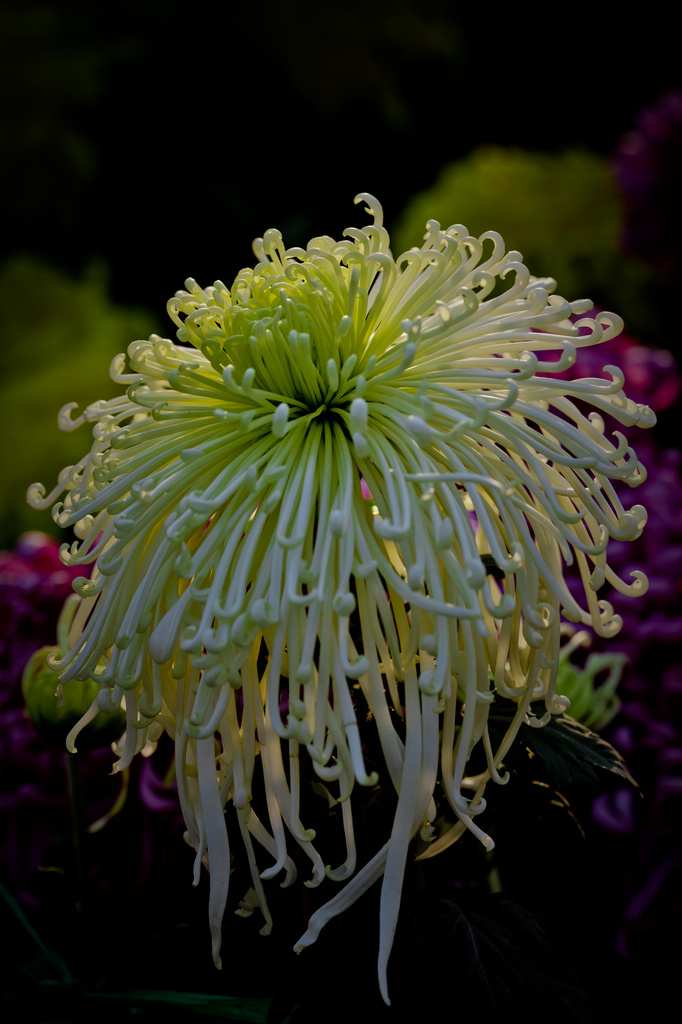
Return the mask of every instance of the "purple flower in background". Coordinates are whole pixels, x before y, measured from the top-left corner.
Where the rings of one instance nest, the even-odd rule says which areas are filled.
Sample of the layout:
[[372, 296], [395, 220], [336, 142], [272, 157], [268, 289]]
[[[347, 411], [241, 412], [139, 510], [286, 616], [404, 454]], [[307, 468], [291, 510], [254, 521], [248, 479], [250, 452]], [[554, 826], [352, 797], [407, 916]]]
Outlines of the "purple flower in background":
[[[657, 451], [652, 444], [647, 452], [648, 477], [639, 490], [649, 512], [649, 521], [652, 525], [646, 538], [631, 546], [635, 550], [626, 550], [625, 544], [613, 544], [613, 563], [622, 574], [637, 565], [646, 564], [650, 588], [635, 610], [625, 596], [614, 590], [607, 595], [625, 624], [616, 646], [628, 654], [634, 670], [639, 662], [646, 662], [646, 673], [650, 674], [652, 665], [660, 662], [663, 645], [677, 649], [682, 632], [682, 592], [680, 586], [682, 575], [682, 482], [680, 478], [682, 455], [678, 450]], [[627, 675], [631, 686], [634, 678], [632, 669]]]
[[[579, 358], [572, 366], [560, 373], [551, 375], [571, 379], [588, 376], [603, 379], [608, 377], [603, 368], [610, 365], [618, 366], [623, 372], [628, 395], [637, 403], [647, 404], [658, 414], [671, 407], [680, 396], [682, 385], [673, 354], [668, 350], [644, 345], [625, 333], [601, 345], [581, 348]], [[651, 436], [642, 438], [638, 434], [638, 448], [648, 445], [650, 450], [657, 447]], [[627, 434], [628, 429], [610, 418], [611, 430], [619, 429]], [[583, 334], [587, 334], [587, 329], [581, 329]]]
[[640, 113], [635, 128], [624, 136], [612, 160], [612, 169], [623, 196], [625, 207], [623, 243], [627, 250], [661, 270], [669, 281], [673, 279], [679, 266], [679, 239], [682, 222], [680, 199], [680, 182], [682, 171], [682, 91], [673, 91], [663, 95], [655, 104]]
[[[637, 495], [648, 512], [647, 528], [633, 544], [613, 543], [608, 550], [621, 580], [637, 567], [645, 566], [649, 583], [648, 591], [636, 604], [613, 587], [601, 593], [624, 622], [622, 630], [610, 643], [607, 650], [625, 653], [628, 660], [618, 691], [622, 707], [605, 732], [609, 740], [623, 755], [645, 798], [641, 799], [629, 787], [605, 793], [596, 798], [592, 811], [598, 825], [613, 836], [621, 836], [631, 844], [632, 855], [625, 855], [622, 883], [623, 915], [617, 940], [619, 950], [624, 956], [650, 959], [665, 948], [682, 915], [682, 900], [676, 893], [674, 877], [682, 862], [682, 671], [680, 642], [682, 637], [682, 452], [676, 449], [662, 450], [651, 433], [637, 447], [648, 474]], [[672, 352], [644, 345], [623, 334], [598, 348], [581, 348], [579, 373], [605, 379], [604, 367], [616, 365], [623, 369], [627, 389], [635, 401], [648, 403], [657, 414], [672, 408], [680, 396], [681, 383]], [[663, 125], [663, 114], [679, 112], [682, 131], [682, 97], [669, 97], [658, 113], [642, 118], [652, 148], [673, 136]], [[641, 174], [641, 194], [646, 197], [644, 153], [636, 159], [633, 137], [630, 168], [634, 187], [637, 169]], [[617, 429], [629, 437], [628, 428], [607, 417], [607, 437]], [[597, 652], [606, 649], [596, 637], [592, 646]], [[569, 379], [576, 374], [573, 366], [562, 374]], [[678, 137], [682, 157], [682, 133]]]
[[[674, 943], [682, 914], [682, 899], [676, 879], [682, 866], [682, 541], [682, 452], [676, 449], [660, 450], [650, 435], [639, 449], [649, 474], [639, 490], [650, 519], [641, 538], [632, 545], [614, 543], [610, 549], [614, 567], [622, 578], [637, 566], [645, 565], [650, 588], [636, 606], [615, 589], [603, 594], [623, 620], [623, 629], [610, 647], [626, 654], [629, 660], [619, 692], [623, 705], [607, 732], [609, 740], [622, 752], [645, 797], [642, 800], [627, 788], [599, 796], [592, 809], [597, 823], [611, 834], [631, 838], [633, 854], [626, 859], [623, 880], [625, 908], [617, 940], [622, 955], [651, 961]], [[628, 387], [637, 398], [643, 391], [657, 412], [672, 404], [679, 394], [680, 380], [668, 352], [645, 348], [627, 338], [617, 360], [625, 369]]]
[[[676, 644], [682, 634], [682, 594], [679, 581], [682, 577], [682, 483], [680, 477], [682, 454], [677, 449], [661, 450], [652, 434], [638, 444], [648, 476], [639, 489], [639, 498], [647, 510], [651, 526], [633, 545], [615, 541], [609, 547], [622, 579], [639, 566], [645, 565], [649, 582], [647, 594], [636, 604], [615, 588], [602, 594], [624, 620], [624, 627], [610, 648], [626, 652], [634, 667], [643, 657], [651, 664], [650, 644]], [[672, 354], [667, 350], [644, 346], [630, 336], [620, 336], [599, 347], [580, 349], [580, 365], [594, 379], [606, 379], [605, 367], [616, 365], [622, 367], [628, 390], [638, 402], [647, 402], [658, 415], [671, 407], [679, 397], [682, 385]], [[629, 429], [606, 415], [607, 437], [617, 430], [629, 436]], [[562, 372], [569, 379], [576, 376], [575, 365]], [[634, 677], [632, 669], [626, 674], [631, 685]], [[573, 585], [579, 587], [577, 575]]]
[[[35, 903], [36, 871], [54, 858], [70, 829], [70, 811], [64, 748], [47, 743], [37, 732], [25, 712], [21, 684], [23, 670], [36, 650], [55, 644], [57, 621], [65, 601], [72, 593], [71, 580], [83, 571], [77, 567], [65, 567], [59, 559], [59, 543], [43, 533], [23, 533], [12, 552], [0, 552], [0, 874], [25, 903]], [[110, 888], [114, 877], [119, 886], [121, 874], [109, 869], [108, 858], [119, 861], [123, 855], [132, 865], [125, 877], [124, 888], [134, 888], [150, 871], [154, 862], [164, 858], [165, 837], [182, 827], [173, 772], [168, 770], [168, 758], [143, 758], [133, 771], [118, 777], [110, 776], [111, 750], [109, 746], [79, 754], [86, 821], [96, 833], [106, 826], [106, 842], [101, 844], [104, 857], [93, 857], [92, 868], [99, 888]], [[138, 828], [127, 831], [110, 820], [125, 805], [124, 812], [136, 814]]]
[[23, 670], [32, 653], [42, 646], [54, 644], [56, 623], [64, 601], [72, 593], [71, 582], [79, 574], [76, 567], [66, 567], [59, 559], [59, 543], [45, 534], [35, 531], [21, 534], [13, 551], [0, 553], [0, 710], [7, 706], [23, 706], [19, 684]]

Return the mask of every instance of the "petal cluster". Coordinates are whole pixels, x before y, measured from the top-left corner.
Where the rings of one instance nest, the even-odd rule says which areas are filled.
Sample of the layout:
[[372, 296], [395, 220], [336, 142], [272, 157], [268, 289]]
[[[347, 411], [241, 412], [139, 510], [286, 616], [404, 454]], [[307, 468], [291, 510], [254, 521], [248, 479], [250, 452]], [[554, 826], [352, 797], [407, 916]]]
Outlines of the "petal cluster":
[[[210, 920], [217, 963], [230, 866], [224, 808], [233, 805], [251, 869], [254, 899], [270, 925], [263, 879], [295, 876], [291, 842], [310, 858], [310, 885], [329, 877], [343, 885], [311, 920], [299, 948], [313, 941], [323, 924], [383, 876], [379, 970], [382, 993], [409, 844], [418, 831], [429, 837], [437, 800], [449, 803], [453, 824], [432, 840], [427, 856], [446, 848], [467, 829], [491, 846], [479, 823], [487, 781], [505, 782], [500, 765], [533, 701], [544, 700], [546, 719], [566, 706], [555, 694], [561, 616], [611, 636], [621, 623], [597, 592], [605, 580], [628, 594], [645, 591], [644, 575], [622, 582], [606, 563], [607, 540], [639, 537], [647, 516], [640, 505], [624, 510], [612, 482], [641, 483], [645, 473], [623, 434], [606, 437], [602, 412], [627, 425], [653, 423], [651, 411], [625, 398], [621, 371], [606, 366], [607, 378], [563, 380], [553, 376], [572, 366], [578, 349], [614, 337], [623, 325], [612, 313], [584, 319], [592, 304], [554, 296], [554, 281], [534, 279], [494, 231], [473, 239], [462, 225], [428, 224], [424, 244], [393, 258], [378, 202], [361, 194], [374, 223], [345, 231], [343, 240], [315, 237], [306, 248], [286, 248], [275, 230], [253, 244], [259, 263], [240, 272], [230, 290], [220, 281], [205, 290], [192, 281], [168, 303], [178, 343], [154, 336], [134, 344], [112, 366], [112, 377], [127, 388], [120, 398], [92, 405], [76, 421], [63, 409], [63, 428], [92, 423], [93, 447], [77, 465], [64, 470], [52, 495], [33, 485], [28, 500], [52, 509], [57, 524], [73, 528], [78, 540], [61, 551], [67, 565], [95, 563], [91, 577], [75, 581], [81, 602], [72, 627], [69, 652], [57, 665], [62, 681], [98, 677], [101, 691], [84, 721], [125, 704], [127, 723], [118, 768], [166, 729], [175, 739], [180, 797], [199, 872], [203, 860], [211, 871]], [[392, 787], [397, 805], [391, 833], [368, 862], [358, 865], [352, 813], [355, 786]], [[300, 811], [302, 777], [321, 783], [342, 806], [343, 852], [329, 867]], [[516, 702], [517, 711], [502, 744], [492, 748], [487, 716], [498, 695]], [[578, 566], [585, 596], [577, 601], [564, 582], [564, 566]], [[365, 765], [365, 737], [371, 735], [384, 757], [379, 772]], [[476, 746], [484, 749], [486, 770], [473, 777], [466, 766]]]

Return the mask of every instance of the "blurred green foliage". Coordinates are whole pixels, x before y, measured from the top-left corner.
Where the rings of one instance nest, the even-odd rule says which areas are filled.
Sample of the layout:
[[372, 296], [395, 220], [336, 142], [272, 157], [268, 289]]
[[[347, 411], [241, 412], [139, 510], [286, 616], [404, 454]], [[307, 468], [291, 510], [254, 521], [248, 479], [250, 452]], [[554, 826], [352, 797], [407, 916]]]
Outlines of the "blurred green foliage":
[[26, 503], [26, 490], [33, 481], [41, 481], [49, 491], [55, 486], [60, 469], [79, 460], [90, 447], [91, 439], [86, 425], [69, 434], [58, 430], [57, 413], [68, 402], [77, 402], [80, 407], [120, 394], [120, 386], [112, 383], [108, 374], [112, 358], [136, 339], [143, 338], [159, 328], [148, 311], [115, 306], [108, 298], [106, 274], [102, 267], [92, 266], [77, 281], [29, 256], [15, 256], [0, 266], [0, 306], [3, 312], [0, 331], [4, 370], [0, 384], [0, 428], [4, 442], [0, 450], [0, 548], [11, 548], [18, 533], [31, 529], [49, 530], [64, 539], [63, 532], [51, 523], [49, 513], [32, 510]]
[[656, 317], [649, 298], [653, 271], [622, 254], [619, 239], [622, 221], [622, 206], [605, 158], [585, 151], [573, 150], [557, 154], [535, 153], [512, 148], [482, 147], [465, 158], [445, 166], [433, 186], [415, 196], [406, 207], [392, 233], [394, 255], [421, 243], [428, 219], [436, 219], [444, 226], [462, 222], [474, 236], [493, 229], [501, 234], [508, 249], [520, 250], [531, 273], [537, 277], [549, 276], [557, 280], [557, 291], [570, 300], [587, 297], [603, 308], [609, 308], [623, 316], [630, 331], [639, 334]]

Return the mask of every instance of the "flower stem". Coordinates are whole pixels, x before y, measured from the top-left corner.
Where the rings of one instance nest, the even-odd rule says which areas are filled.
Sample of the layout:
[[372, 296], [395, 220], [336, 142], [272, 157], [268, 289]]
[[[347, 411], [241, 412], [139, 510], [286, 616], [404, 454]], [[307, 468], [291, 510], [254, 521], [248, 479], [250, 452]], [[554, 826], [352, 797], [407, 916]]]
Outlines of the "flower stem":
[[82, 944], [82, 969], [86, 980], [90, 980], [92, 957], [92, 937], [90, 905], [90, 890], [86, 847], [87, 837], [81, 785], [79, 753], [66, 753], [66, 762], [72, 818], [72, 839], [75, 858], [76, 878], [76, 904], [81, 922]]

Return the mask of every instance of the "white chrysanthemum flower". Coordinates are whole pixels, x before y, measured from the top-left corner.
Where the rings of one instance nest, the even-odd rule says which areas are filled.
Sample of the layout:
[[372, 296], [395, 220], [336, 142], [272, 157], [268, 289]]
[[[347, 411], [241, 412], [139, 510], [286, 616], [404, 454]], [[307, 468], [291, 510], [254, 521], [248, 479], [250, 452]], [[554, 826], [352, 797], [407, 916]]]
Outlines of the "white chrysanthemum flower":
[[[102, 690], [84, 721], [125, 704], [128, 725], [118, 768], [166, 729], [175, 738], [180, 796], [198, 872], [203, 859], [210, 869], [210, 921], [217, 964], [230, 867], [224, 808], [233, 804], [254, 880], [252, 897], [271, 924], [262, 879], [295, 874], [287, 843], [293, 840], [311, 860], [311, 885], [329, 877], [344, 885], [312, 918], [298, 949], [313, 941], [323, 924], [383, 876], [379, 977], [386, 1000], [386, 967], [397, 918], [409, 842], [419, 832], [428, 837], [437, 793], [447, 797], [455, 824], [426, 850], [432, 856], [469, 830], [491, 847], [479, 823], [487, 781], [506, 782], [500, 767], [532, 702], [543, 698], [548, 717], [566, 706], [555, 694], [561, 615], [609, 637], [620, 626], [611, 606], [596, 595], [605, 580], [624, 592], [644, 592], [645, 577], [625, 585], [606, 564], [607, 541], [637, 538], [647, 517], [640, 505], [625, 512], [612, 482], [641, 483], [644, 474], [624, 436], [606, 437], [601, 412], [627, 423], [652, 424], [652, 412], [625, 399], [620, 371], [606, 366], [611, 379], [565, 380], [543, 375], [571, 366], [578, 348], [615, 336], [623, 325], [611, 313], [577, 321], [592, 305], [554, 296], [554, 281], [531, 279], [519, 253], [507, 252], [493, 231], [476, 240], [459, 224], [445, 230], [429, 221], [424, 244], [393, 259], [378, 202], [361, 194], [375, 223], [287, 250], [276, 230], [254, 243], [259, 264], [240, 273], [232, 287], [199, 288], [193, 281], [168, 304], [180, 344], [156, 337], [134, 343], [113, 365], [112, 377], [128, 387], [123, 397], [91, 406], [76, 422], [63, 410], [63, 429], [94, 422], [92, 450], [75, 466], [64, 470], [52, 495], [33, 484], [28, 500], [46, 508], [66, 489], [52, 514], [81, 539], [62, 551], [66, 564], [96, 562], [92, 578], [75, 581], [82, 600], [71, 632], [69, 652], [57, 666], [63, 682], [97, 676]], [[398, 794], [392, 831], [374, 857], [357, 868], [352, 813], [354, 787], [378, 783]], [[327, 867], [298, 806], [302, 770], [341, 802], [345, 845], [343, 864]], [[516, 714], [501, 744], [493, 750], [486, 719], [497, 695], [516, 702]], [[362, 740], [371, 733], [385, 759], [379, 775], [366, 769]], [[584, 584], [584, 600], [576, 600], [564, 582], [564, 566], [576, 563]], [[472, 779], [466, 765], [477, 743], [484, 751], [488, 770]], [[268, 799], [256, 808], [252, 796], [255, 772]]]

